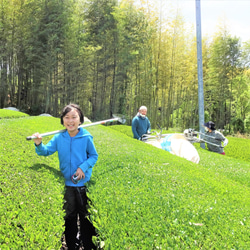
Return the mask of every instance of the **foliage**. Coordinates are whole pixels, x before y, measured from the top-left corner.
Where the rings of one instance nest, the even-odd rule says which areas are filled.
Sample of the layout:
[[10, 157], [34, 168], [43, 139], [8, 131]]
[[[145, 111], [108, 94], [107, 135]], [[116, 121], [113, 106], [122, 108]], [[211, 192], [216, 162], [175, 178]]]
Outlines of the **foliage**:
[[[71, 0], [58, 1], [38, 0], [21, 1], [15, 0], [2, 0], [0, 7], [0, 108], [11, 105], [30, 114], [49, 113], [57, 117], [64, 106], [72, 101], [84, 108], [85, 115], [93, 121], [109, 117], [114, 113], [127, 114], [129, 123], [141, 105], [146, 105], [154, 128], [158, 122], [165, 128], [176, 127], [181, 128], [198, 126], [198, 104], [197, 54], [196, 40], [191, 29], [187, 29], [184, 18], [165, 1], [159, 1], [159, 5], [153, 1], [141, 1], [138, 7], [138, 1], [129, 0], [93, 0], [89, 1]], [[245, 120], [249, 113], [249, 42], [241, 46], [239, 38], [233, 38], [225, 28], [221, 28], [212, 38], [212, 42], [205, 37], [202, 42], [205, 104], [206, 114], [221, 128], [229, 124], [235, 117]]]
[[[176, 248], [180, 249], [195, 248], [249, 248], [248, 237], [249, 224], [247, 221], [249, 201], [249, 162], [220, 155], [198, 148], [201, 159], [200, 164], [196, 165], [174, 156], [164, 151], [142, 143], [126, 135], [128, 127], [118, 126], [113, 133], [114, 126], [101, 131], [93, 132], [97, 142], [97, 149], [100, 156], [95, 170], [90, 188], [90, 195], [93, 203], [92, 216], [100, 236], [99, 241], [104, 241], [105, 249], [121, 248], [126, 249], [168, 249]], [[122, 133], [117, 132], [119, 127]], [[119, 143], [123, 147], [118, 147]]]
[[[131, 126], [123, 125], [114, 125], [109, 128], [113, 129], [119, 131], [119, 132], [128, 136], [132, 138], [133, 138], [133, 135]], [[173, 133], [177, 132], [176, 131], [172, 130], [164, 130], [163, 128], [162, 133], [162, 134]], [[155, 131], [159, 133], [161, 131], [154, 130], [152, 129], [151, 131], [152, 135]]]
[[250, 133], [250, 114], [244, 121], [244, 126], [247, 132]]
[[243, 160], [249, 162], [250, 162], [250, 157], [249, 150], [250, 144], [249, 146], [250, 141], [249, 139], [230, 137], [228, 137], [229, 143], [225, 148], [226, 155], [232, 157], [236, 159]]
[[[177, 249], [200, 248], [211, 249], [232, 248], [245, 249], [249, 248], [249, 233], [250, 226], [248, 218], [250, 206], [250, 192], [249, 179], [250, 175], [248, 158], [239, 159], [242, 154], [248, 155], [249, 140], [244, 141], [229, 137], [229, 143], [226, 149], [226, 157], [197, 147], [202, 161], [197, 165], [161, 150], [131, 138], [131, 127], [120, 125], [107, 127], [102, 125], [88, 128], [93, 137], [100, 158], [93, 170], [93, 176], [89, 185], [89, 193], [92, 203], [90, 211], [92, 220], [98, 232], [99, 237], [94, 240], [106, 249]], [[58, 170], [58, 160], [56, 155], [48, 157], [39, 157], [35, 154], [33, 143], [25, 141], [25, 137], [36, 131], [43, 132], [60, 129], [60, 119], [51, 117], [27, 117], [15, 119], [0, 119], [0, 139], [1, 173], [0, 181], [1, 185], [0, 194], [0, 237], [1, 249], [17, 248], [36, 249], [60, 249], [60, 238], [63, 231], [63, 216], [62, 205], [63, 179]], [[51, 138], [44, 137], [45, 144]]]
[[21, 112], [10, 110], [4, 109], [0, 109], [0, 119], [15, 118], [23, 117], [28, 116], [29, 116], [28, 114]]
[[[36, 131], [45, 131], [49, 129], [58, 129], [59, 120], [54, 118], [36, 117], [37, 118], [27, 117], [29, 118], [0, 119], [0, 142], [1, 172], [0, 181], [1, 185], [0, 190], [0, 239], [1, 249], [59, 249], [61, 244], [60, 240], [63, 232], [64, 217], [63, 206], [63, 196], [64, 184], [63, 179], [58, 168], [58, 160], [56, 155], [48, 158], [39, 158], [35, 153], [33, 143], [25, 140], [25, 137]], [[14, 111], [18, 114], [22, 113]]]
[[[227, 30], [223, 29], [217, 35], [214, 39], [211, 48], [211, 59], [208, 64], [208, 78], [206, 84], [207, 84], [205, 97], [207, 101], [210, 105], [209, 110], [212, 120], [216, 123], [218, 128], [223, 128], [226, 124], [230, 123], [231, 120], [235, 115], [233, 108], [233, 104], [234, 98], [237, 98], [237, 94], [235, 97], [233, 94], [233, 88], [234, 78], [239, 74], [238, 69], [240, 65], [239, 64], [240, 53], [239, 46], [239, 38], [233, 38], [228, 34]], [[241, 86], [238, 83], [237, 86]]]
[[232, 121], [233, 129], [235, 133], [238, 131], [241, 133], [244, 133], [244, 121], [242, 119], [238, 118], [237, 118]]
[[120, 132], [121, 133], [127, 135], [129, 137], [133, 138], [133, 135], [131, 126], [121, 125], [112, 125], [114, 126], [110, 126], [110, 128]]

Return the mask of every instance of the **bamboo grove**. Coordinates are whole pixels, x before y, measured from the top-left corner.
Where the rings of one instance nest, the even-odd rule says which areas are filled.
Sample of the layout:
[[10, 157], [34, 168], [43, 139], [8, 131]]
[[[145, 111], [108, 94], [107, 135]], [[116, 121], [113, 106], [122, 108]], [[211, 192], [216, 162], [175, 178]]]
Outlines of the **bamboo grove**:
[[[147, 1], [117, 0], [0, 0], [0, 108], [13, 106], [32, 115], [47, 113], [58, 116], [63, 106], [70, 102], [78, 103], [83, 109], [86, 116], [93, 120], [110, 118], [114, 113], [127, 115], [129, 123], [140, 105], [148, 106], [148, 115], [154, 128], [158, 122], [164, 128], [173, 127], [177, 128], [198, 127], [198, 89], [196, 39], [191, 28], [187, 30], [183, 16], [162, 0]], [[241, 43], [240, 38], [232, 37], [224, 24], [220, 24], [213, 37], [203, 37], [203, 74], [205, 105], [205, 118], [216, 122], [218, 128], [230, 127], [230, 124], [242, 123], [249, 130], [250, 110], [249, 102], [250, 64], [250, 42]]]

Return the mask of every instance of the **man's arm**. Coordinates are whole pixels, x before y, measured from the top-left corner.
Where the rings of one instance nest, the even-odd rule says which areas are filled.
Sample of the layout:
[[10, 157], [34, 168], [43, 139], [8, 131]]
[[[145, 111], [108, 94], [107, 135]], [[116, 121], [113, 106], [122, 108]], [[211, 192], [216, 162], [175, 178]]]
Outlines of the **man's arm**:
[[137, 132], [137, 128], [136, 130], [137, 126], [137, 122], [138, 123], [136, 119], [133, 119], [132, 122], [132, 130], [134, 137], [134, 138], [139, 139], [140, 139], [140, 137]]
[[150, 132], [151, 130], [151, 124], [148, 118], [148, 127], [147, 132]]
[[225, 138], [223, 134], [217, 131], [216, 136], [218, 140], [223, 141], [224, 147], [228, 144], [228, 139], [226, 137]]

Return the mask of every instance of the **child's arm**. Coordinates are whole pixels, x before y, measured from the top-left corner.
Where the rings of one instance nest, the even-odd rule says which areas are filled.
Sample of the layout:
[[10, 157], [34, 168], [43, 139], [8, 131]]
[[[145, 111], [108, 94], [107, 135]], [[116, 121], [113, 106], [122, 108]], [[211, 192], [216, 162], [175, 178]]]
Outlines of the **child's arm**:
[[88, 169], [93, 167], [95, 164], [98, 158], [98, 155], [96, 150], [92, 139], [89, 139], [87, 149], [88, 159], [79, 166], [80, 169], [85, 173]]
[[38, 138], [33, 139], [33, 140], [36, 146], [36, 152], [39, 156], [40, 155], [46, 156], [51, 155], [55, 152], [56, 152], [57, 148], [55, 138], [54, 136], [45, 146], [42, 142], [42, 138], [40, 134], [38, 133], [36, 133], [31, 136], [34, 136]]

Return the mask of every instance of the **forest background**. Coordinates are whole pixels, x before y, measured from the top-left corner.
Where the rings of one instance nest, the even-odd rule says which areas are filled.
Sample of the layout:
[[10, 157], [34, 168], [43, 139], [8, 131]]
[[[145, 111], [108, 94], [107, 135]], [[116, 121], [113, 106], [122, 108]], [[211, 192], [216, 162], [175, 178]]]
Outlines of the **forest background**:
[[[129, 124], [141, 105], [148, 106], [148, 115], [154, 128], [158, 123], [164, 128], [198, 128], [198, 89], [196, 39], [192, 30], [186, 29], [184, 18], [170, 5], [164, 7], [168, 12], [156, 8], [153, 1], [139, 1], [139, 5], [130, 0], [0, 0], [0, 108], [11, 106], [31, 115], [46, 113], [58, 117], [64, 105], [71, 102], [79, 104], [83, 109], [86, 116], [93, 121], [110, 118], [115, 113], [127, 115]], [[213, 120], [219, 128], [223, 128], [231, 132], [250, 132], [250, 40], [242, 44], [240, 38], [231, 36], [225, 25], [221, 23], [212, 37], [202, 37], [204, 98], [205, 106], [205, 121]]]

